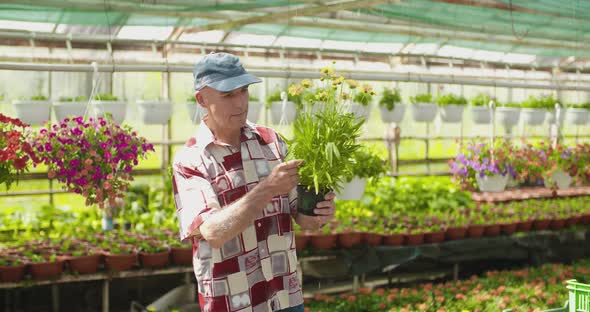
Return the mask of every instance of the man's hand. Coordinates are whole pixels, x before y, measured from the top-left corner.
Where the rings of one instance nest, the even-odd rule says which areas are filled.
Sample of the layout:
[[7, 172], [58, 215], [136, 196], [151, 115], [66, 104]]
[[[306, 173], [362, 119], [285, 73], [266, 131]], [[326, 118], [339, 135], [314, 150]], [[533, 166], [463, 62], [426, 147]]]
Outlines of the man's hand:
[[306, 230], [310, 230], [314, 231], [318, 229], [323, 225], [333, 220], [335, 211], [335, 207], [334, 198], [336, 197], [335, 193], [331, 192], [325, 195], [325, 201], [319, 202], [314, 210], [315, 216], [310, 216], [304, 215], [300, 213], [297, 216], [295, 221], [300, 225], [302, 229]]
[[303, 163], [303, 160], [292, 160], [287, 162], [279, 164], [273, 168], [272, 172], [263, 181], [264, 187], [268, 187], [271, 192], [273, 196], [288, 194], [292, 189], [296, 187], [299, 181], [298, 166]]

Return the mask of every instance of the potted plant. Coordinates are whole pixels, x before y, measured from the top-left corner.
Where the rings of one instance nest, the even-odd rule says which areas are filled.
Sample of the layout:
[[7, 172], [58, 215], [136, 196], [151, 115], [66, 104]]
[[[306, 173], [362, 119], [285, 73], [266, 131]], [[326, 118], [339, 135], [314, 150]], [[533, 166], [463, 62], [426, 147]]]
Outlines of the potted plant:
[[371, 112], [371, 104], [373, 97], [376, 93], [375, 93], [370, 85], [366, 84], [361, 86], [355, 94], [352, 103], [348, 106], [348, 111], [354, 114], [358, 119], [368, 120]]
[[172, 114], [173, 108], [172, 104], [169, 100], [165, 99], [154, 99], [150, 100], [138, 100], [137, 102], [140, 114], [140, 118], [144, 124], [153, 124], [162, 125], [167, 124]]
[[398, 225], [393, 225], [386, 229], [385, 232], [383, 239], [383, 244], [389, 246], [400, 246], [404, 244], [405, 242], [405, 236], [404, 234], [406, 230], [401, 224], [396, 224]]
[[400, 123], [405, 115], [406, 105], [401, 103], [401, 95], [399, 89], [393, 89], [385, 88], [379, 101], [379, 105], [381, 116], [382, 121], [386, 123]]
[[174, 236], [169, 238], [167, 242], [170, 247], [171, 260], [173, 264], [182, 265], [188, 265], [192, 264], [192, 260], [193, 254], [192, 246], [185, 244], [180, 241], [178, 237]]
[[108, 118], [89, 119], [85, 120], [80, 116], [71, 120], [67, 118], [57, 124], [51, 126], [46, 129], [42, 129], [31, 138], [33, 149], [38, 156], [48, 168], [48, 179], [56, 178], [68, 191], [85, 196], [87, 205], [97, 204], [104, 209], [106, 199], [111, 206], [115, 205], [115, 198], [122, 198], [132, 178], [131, 171], [141, 158], [145, 158], [148, 152], [154, 150], [152, 145], [134, 131], [128, 126], [120, 126]]
[[338, 234], [338, 245], [342, 248], [351, 248], [358, 245], [362, 243], [362, 233], [356, 229], [354, 224], [350, 219], [345, 220], [341, 220], [335, 230]]
[[414, 227], [408, 229], [404, 236], [404, 240], [406, 245], [413, 246], [422, 245], [424, 242], [424, 229], [421, 227]]
[[298, 211], [307, 215], [316, 215], [312, 212], [318, 201], [324, 201], [325, 194], [332, 191], [339, 191], [346, 177], [349, 176], [353, 165], [350, 161], [356, 151], [360, 146], [356, 141], [360, 135], [360, 131], [363, 121], [357, 119], [354, 115], [344, 112], [341, 103], [342, 93], [342, 83], [338, 83], [334, 89], [331, 82], [338, 78], [333, 74], [323, 74], [323, 88], [327, 95], [325, 103], [325, 109], [312, 113], [308, 111], [302, 111], [297, 117], [294, 123], [293, 139], [287, 140], [290, 151], [288, 158], [295, 159], [301, 159], [305, 162], [299, 167], [300, 183], [298, 187]]
[[521, 109], [519, 104], [515, 103], [497, 103], [496, 112], [496, 119], [506, 130], [506, 132], [511, 133], [513, 127], [518, 124], [520, 119], [520, 115]]
[[558, 111], [555, 107], [556, 105], [559, 106], [559, 123], [560, 125], [564, 125], [565, 118], [566, 114], [566, 111], [561, 104], [557, 102], [552, 109], [548, 110], [547, 113], [547, 117], [546, 117], [549, 124], [555, 124], [557, 121], [557, 117]]
[[105, 241], [101, 246], [103, 249], [103, 254], [105, 257], [105, 266], [107, 270], [119, 272], [131, 269], [137, 262], [137, 256], [133, 249], [132, 245], [115, 244], [117, 243]]
[[424, 94], [419, 94], [410, 98], [411, 103], [413, 104], [412, 109], [413, 117], [416, 122], [425, 122], [429, 123], [433, 121], [436, 116], [437, 112], [437, 105], [433, 101], [432, 95], [429, 93]]
[[68, 264], [71, 271], [80, 274], [92, 274], [96, 273], [101, 262], [101, 255], [96, 251], [92, 248], [82, 247], [84, 246], [80, 246], [75, 248], [75, 250], [71, 252], [71, 256], [66, 260]]
[[590, 120], [590, 112], [587, 110], [590, 109], [590, 103], [579, 105], [568, 104], [565, 113], [565, 118], [567, 122], [577, 126], [586, 125]]
[[258, 98], [251, 95], [249, 97], [248, 113], [247, 118], [250, 122], [255, 123], [257, 123], [258, 120], [263, 106], [263, 104]]
[[19, 282], [23, 279], [25, 271], [25, 265], [22, 260], [21, 260], [16, 257], [11, 256], [7, 255], [0, 255], [0, 282], [5, 283], [15, 283]]
[[124, 120], [126, 116], [127, 102], [119, 100], [118, 97], [111, 94], [97, 94], [92, 98], [91, 104], [97, 117], [105, 117], [107, 113], [110, 113], [114, 122], [120, 125]]
[[559, 144], [555, 147], [548, 144], [542, 144], [539, 150], [539, 157], [545, 170], [544, 181], [545, 187], [550, 188], [554, 188], [556, 187], [561, 189], [569, 187], [573, 181], [572, 177], [578, 175], [577, 157], [574, 153], [574, 149], [563, 146]]
[[29, 266], [32, 277], [36, 280], [44, 280], [59, 277], [63, 270], [63, 262], [57, 260], [57, 256], [54, 254], [49, 254], [41, 255], [36, 253], [30, 252], [26, 252], [25, 255], [30, 262]]
[[337, 193], [337, 198], [341, 200], [360, 200], [364, 193], [368, 178], [378, 178], [387, 171], [386, 166], [386, 161], [382, 160], [376, 152], [375, 150], [367, 146], [363, 146], [354, 153], [354, 157], [350, 160], [353, 164], [351, 172], [346, 178], [346, 183], [343, 185], [342, 190]]
[[41, 125], [45, 123], [51, 119], [50, 112], [51, 114], [51, 103], [46, 96], [42, 95], [36, 95], [31, 97], [28, 99], [21, 99], [13, 101], [13, 105], [15, 109], [17, 117], [25, 123], [32, 125]]
[[491, 121], [491, 115], [492, 111], [489, 105], [491, 100], [489, 96], [485, 94], [481, 93], [475, 97], [471, 99], [471, 111], [472, 119], [475, 124], [489, 124]]
[[534, 126], [543, 124], [546, 118], [546, 111], [553, 109], [556, 101], [551, 94], [547, 96], [541, 96], [539, 97], [529, 96], [527, 100], [521, 102], [522, 112], [521, 111], [523, 122], [529, 125]]
[[7, 191], [14, 182], [18, 182], [19, 175], [27, 171], [30, 165], [35, 165], [41, 162], [41, 161], [34, 151], [25, 134], [25, 129], [29, 126], [18, 119], [8, 117], [0, 113], [0, 185], [4, 184]]
[[440, 114], [442, 121], [450, 123], [460, 123], [463, 119], [463, 114], [465, 105], [467, 105], [467, 101], [465, 97], [449, 93], [450, 94], [442, 95], [437, 97], [437, 103], [440, 110]]
[[286, 98], [284, 102], [281, 96], [282, 91], [278, 90], [270, 94], [267, 98], [266, 110], [270, 110], [271, 116], [271, 122], [275, 124], [292, 124], [298, 113], [298, 107], [301, 103], [301, 99], [300, 95], [302, 91], [302, 87], [299, 85], [291, 85], [286, 93]]
[[295, 238], [295, 247], [297, 251], [302, 250], [306, 248], [311, 239], [311, 235], [308, 234], [303, 232], [298, 224], [294, 223], [293, 233]]
[[139, 257], [139, 262], [143, 267], [154, 268], [160, 268], [166, 266], [168, 263], [170, 251], [168, 246], [164, 245], [160, 242], [156, 243], [150, 243], [145, 241], [140, 243], [139, 248], [137, 249]]
[[328, 223], [328, 224], [324, 225], [320, 231], [315, 233], [311, 235], [311, 245], [313, 248], [322, 250], [325, 249], [330, 249], [336, 247], [338, 236], [334, 231], [333, 233], [332, 224]]
[[58, 100], [53, 102], [53, 107], [55, 115], [57, 120], [62, 120], [68, 117], [79, 116], [84, 116], [86, 112], [88, 105], [88, 100], [86, 96], [81, 96], [71, 97], [61, 96]]
[[459, 212], [454, 212], [450, 217], [448, 221], [449, 226], [447, 227], [445, 237], [449, 240], [459, 240], [464, 239], [467, 233], [467, 219], [465, 215]]
[[188, 114], [189, 117], [193, 124], [199, 124], [206, 113], [206, 109], [204, 108], [197, 102], [194, 94], [192, 94], [187, 97], [186, 102], [186, 106]]

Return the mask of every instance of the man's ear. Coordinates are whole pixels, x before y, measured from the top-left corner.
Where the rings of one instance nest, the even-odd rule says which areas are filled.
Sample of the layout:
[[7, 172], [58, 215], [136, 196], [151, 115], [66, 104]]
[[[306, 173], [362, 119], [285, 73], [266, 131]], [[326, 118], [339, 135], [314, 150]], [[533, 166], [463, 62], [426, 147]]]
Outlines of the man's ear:
[[207, 108], [207, 107], [204, 100], [203, 96], [203, 92], [200, 90], [195, 92], [195, 97], [197, 101], [197, 103], [203, 107], [203, 108]]

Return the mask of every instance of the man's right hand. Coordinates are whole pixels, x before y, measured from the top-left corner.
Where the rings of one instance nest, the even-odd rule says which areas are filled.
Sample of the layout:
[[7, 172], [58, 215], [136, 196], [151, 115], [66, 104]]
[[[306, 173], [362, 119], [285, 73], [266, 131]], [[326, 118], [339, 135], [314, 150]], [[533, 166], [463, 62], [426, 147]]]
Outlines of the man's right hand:
[[269, 176], [264, 180], [265, 186], [269, 188], [273, 196], [275, 196], [289, 193], [292, 189], [296, 187], [299, 181], [298, 167], [303, 163], [303, 160], [290, 160], [290, 161], [276, 165], [273, 169]]

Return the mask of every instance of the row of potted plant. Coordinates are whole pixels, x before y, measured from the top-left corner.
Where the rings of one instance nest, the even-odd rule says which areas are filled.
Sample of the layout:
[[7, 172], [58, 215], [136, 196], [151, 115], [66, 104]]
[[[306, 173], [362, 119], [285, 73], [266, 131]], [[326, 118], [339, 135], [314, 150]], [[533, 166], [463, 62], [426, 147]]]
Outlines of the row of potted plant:
[[422, 311], [450, 312], [461, 311], [502, 311], [507, 308], [515, 312], [520, 311], [539, 311], [551, 308], [561, 308], [568, 299], [568, 291], [566, 287], [566, 281], [575, 277], [578, 278], [590, 275], [590, 259], [578, 260], [572, 264], [546, 264], [541, 266], [514, 270], [498, 271], [489, 271], [479, 277], [474, 275], [467, 279], [455, 281], [443, 281], [402, 287], [369, 289], [364, 287], [355, 293], [348, 292], [337, 295], [330, 295], [318, 294], [311, 298], [305, 300], [306, 311], [348, 311], [352, 312], [371, 311], [392, 311], [399, 312]]
[[119, 230], [115, 230], [106, 233], [86, 234], [73, 238], [66, 238], [58, 237], [53, 239], [32, 241], [15, 242], [4, 247], [0, 253], [0, 282], [19, 282], [30, 275], [33, 280], [55, 279], [60, 277], [64, 270], [74, 274], [92, 274], [102, 270], [113, 272], [118, 272], [132, 269], [137, 267], [150, 268], [161, 268], [170, 264], [179, 265], [190, 265], [192, 261], [192, 248], [179, 242], [178, 237], [175, 232], [169, 231], [159, 233], [152, 231], [148, 234]]
[[454, 179], [466, 190], [478, 190], [484, 192], [498, 192], [510, 187], [543, 185], [548, 188], [567, 188], [573, 185], [586, 185], [590, 180], [590, 153], [590, 144], [581, 143], [571, 147], [560, 144], [551, 144], [545, 140], [534, 144], [524, 141], [519, 147], [508, 140], [499, 138], [495, 140], [493, 145], [480, 139], [472, 140], [460, 146], [457, 156], [449, 162], [450, 169]]

